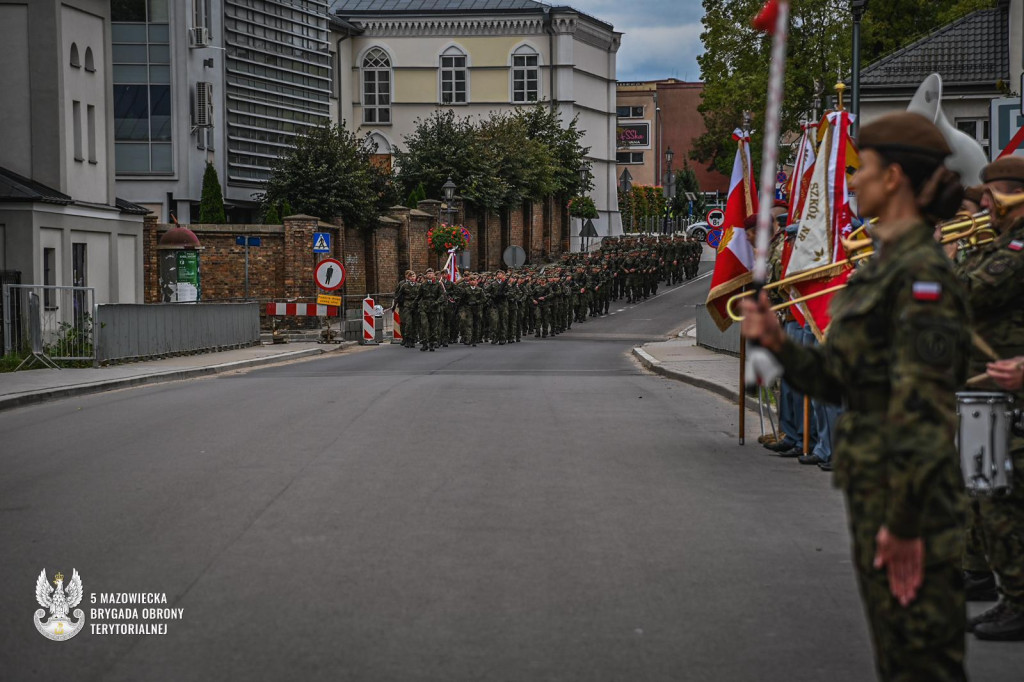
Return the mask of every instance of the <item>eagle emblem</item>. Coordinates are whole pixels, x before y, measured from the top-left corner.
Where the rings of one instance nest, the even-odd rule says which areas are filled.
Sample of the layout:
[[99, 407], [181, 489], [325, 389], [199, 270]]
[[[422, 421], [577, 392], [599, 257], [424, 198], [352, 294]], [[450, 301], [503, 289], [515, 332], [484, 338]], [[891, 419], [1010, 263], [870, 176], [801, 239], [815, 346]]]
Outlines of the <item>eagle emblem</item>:
[[[81, 602], [83, 593], [82, 583], [79, 573], [74, 568], [71, 579], [65, 588], [63, 573], [57, 572], [52, 582], [56, 586], [51, 588], [44, 568], [37, 579], [36, 588], [37, 603], [44, 608], [35, 611], [34, 622], [37, 630], [46, 637], [55, 641], [67, 640], [76, 635], [84, 627], [84, 612], [80, 609], [75, 609], [73, 613], [76, 622], [68, 618], [69, 612]], [[51, 617], [43, 621], [48, 609]]]

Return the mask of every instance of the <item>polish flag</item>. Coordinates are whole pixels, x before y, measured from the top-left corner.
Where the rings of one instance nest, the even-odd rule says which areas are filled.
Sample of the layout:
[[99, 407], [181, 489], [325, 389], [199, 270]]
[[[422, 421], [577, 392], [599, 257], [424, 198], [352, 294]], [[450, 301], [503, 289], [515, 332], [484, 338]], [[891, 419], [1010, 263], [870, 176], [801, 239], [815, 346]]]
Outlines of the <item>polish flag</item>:
[[816, 160], [814, 144], [816, 138], [817, 124], [813, 123], [803, 124], [803, 134], [788, 189], [789, 203], [789, 211], [787, 215], [787, 224], [792, 224], [798, 220], [802, 213], [806, 199], [807, 189]]
[[[848, 257], [840, 242], [850, 234], [853, 211], [849, 201], [848, 175], [859, 167], [859, 155], [849, 132], [852, 116], [846, 111], [828, 113], [825, 129], [807, 189], [796, 240], [783, 276], [787, 277], [815, 268], [832, 265], [817, 278], [794, 283], [788, 288], [792, 298], [802, 297], [844, 284], [852, 272], [852, 267], [841, 262]], [[829, 309], [834, 292], [798, 304], [797, 308], [819, 340], [823, 339], [831, 318]]]
[[726, 302], [731, 295], [751, 282], [754, 257], [753, 249], [743, 226], [748, 216], [756, 213], [758, 205], [750, 156], [749, 135], [737, 129], [732, 136], [738, 145], [733, 168], [725, 214], [724, 232], [718, 250], [710, 289], [706, 303], [708, 312], [721, 331], [727, 329], [732, 323], [726, 312]]

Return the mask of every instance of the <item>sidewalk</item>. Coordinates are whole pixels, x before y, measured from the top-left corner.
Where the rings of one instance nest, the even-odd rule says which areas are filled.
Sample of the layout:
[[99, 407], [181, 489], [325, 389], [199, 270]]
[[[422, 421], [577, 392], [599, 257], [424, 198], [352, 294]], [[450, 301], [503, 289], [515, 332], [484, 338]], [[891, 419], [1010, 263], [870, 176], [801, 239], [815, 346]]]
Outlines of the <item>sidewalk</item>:
[[307, 342], [257, 346], [220, 352], [191, 355], [98, 368], [38, 369], [0, 374], [0, 410], [62, 398], [155, 383], [180, 380], [267, 365], [320, 355], [356, 345], [351, 341], [336, 345], [330, 345]]
[[739, 358], [730, 355], [716, 352], [697, 345], [695, 336], [686, 335], [665, 341], [652, 342], [633, 348], [633, 353], [643, 366], [657, 374], [693, 385], [717, 394], [735, 403], [739, 403]]

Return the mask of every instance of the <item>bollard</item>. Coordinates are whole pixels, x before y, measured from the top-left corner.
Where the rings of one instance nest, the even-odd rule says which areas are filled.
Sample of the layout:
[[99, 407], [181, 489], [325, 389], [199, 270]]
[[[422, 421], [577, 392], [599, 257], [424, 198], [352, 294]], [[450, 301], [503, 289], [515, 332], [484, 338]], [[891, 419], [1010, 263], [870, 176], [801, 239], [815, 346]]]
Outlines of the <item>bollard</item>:
[[403, 343], [404, 339], [401, 328], [401, 320], [399, 311], [397, 309], [393, 311], [393, 334], [391, 343]]
[[366, 297], [363, 301], [363, 309], [362, 336], [361, 345], [377, 345], [375, 334], [374, 300]]

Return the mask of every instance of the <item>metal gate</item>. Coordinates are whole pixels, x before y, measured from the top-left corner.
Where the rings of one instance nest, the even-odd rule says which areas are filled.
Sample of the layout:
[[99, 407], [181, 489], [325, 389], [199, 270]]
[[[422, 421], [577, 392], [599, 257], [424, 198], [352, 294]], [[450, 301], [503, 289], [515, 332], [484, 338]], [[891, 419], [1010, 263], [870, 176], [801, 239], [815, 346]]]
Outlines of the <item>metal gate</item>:
[[[5, 296], [3, 296], [4, 287], [9, 284], [17, 285], [21, 283], [21, 272], [13, 271], [0, 270], [0, 325], [5, 318]], [[3, 345], [0, 348], [0, 355], [7, 355], [14, 351], [6, 341], [6, 335], [0, 335], [0, 341]]]
[[9, 353], [35, 358], [47, 365], [54, 361], [69, 362], [95, 362], [96, 354], [95, 296], [93, 287], [4, 284], [2, 295], [4, 349]]

